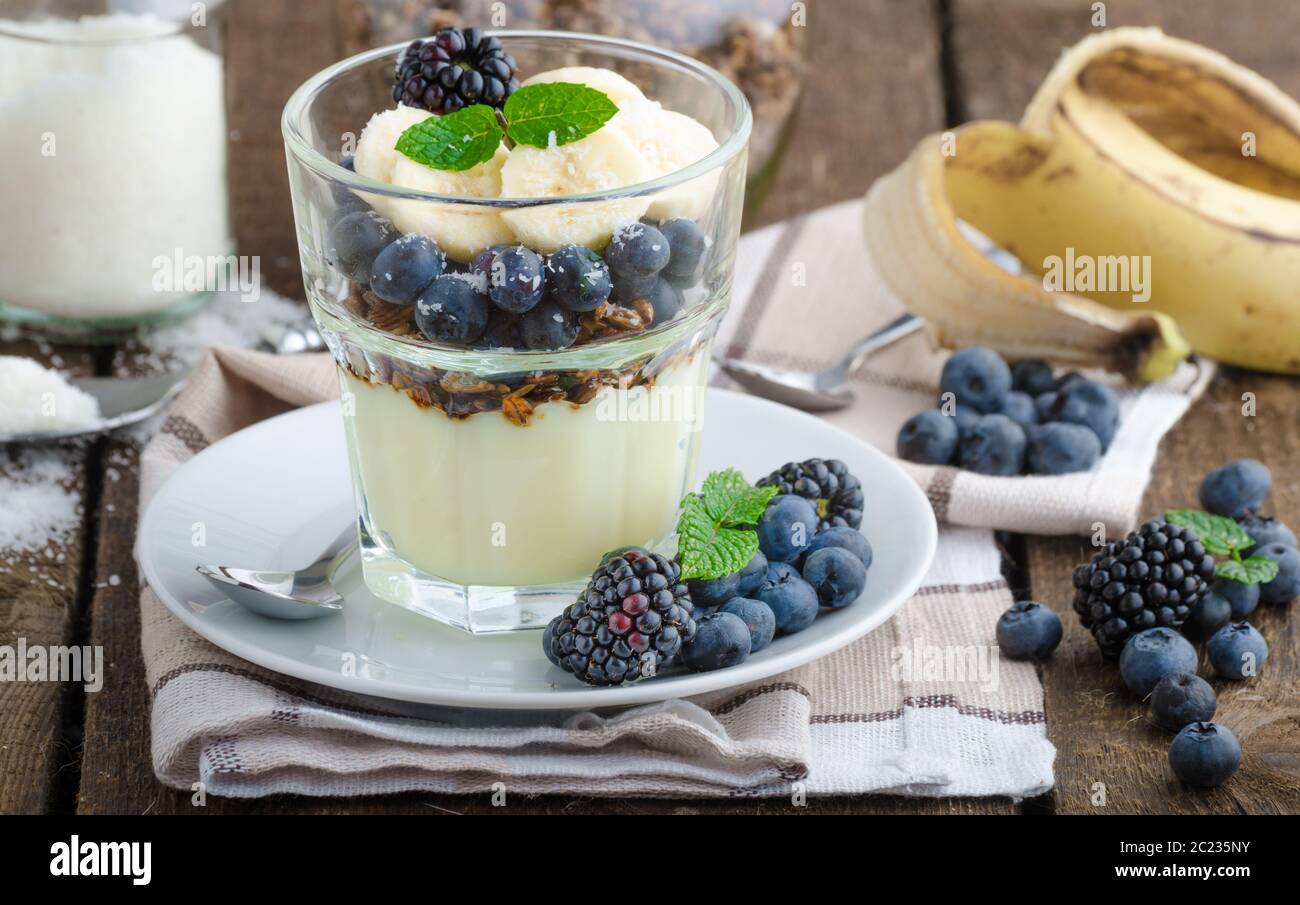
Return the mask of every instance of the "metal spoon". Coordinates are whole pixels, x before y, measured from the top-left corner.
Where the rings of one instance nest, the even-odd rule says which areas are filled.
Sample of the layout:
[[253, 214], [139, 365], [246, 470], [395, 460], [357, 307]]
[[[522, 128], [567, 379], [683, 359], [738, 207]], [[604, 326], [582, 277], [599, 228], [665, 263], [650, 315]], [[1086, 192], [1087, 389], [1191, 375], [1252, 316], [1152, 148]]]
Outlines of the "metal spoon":
[[236, 603], [261, 616], [284, 620], [301, 620], [317, 618], [339, 612], [343, 609], [343, 598], [333, 585], [333, 576], [338, 567], [356, 550], [358, 543], [356, 523], [351, 523], [311, 566], [295, 572], [252, 570], [220, 565], [198, 565], [196, 570]]
[[859, 342], [838, 362], [830, 367], [816, 372], [786, 370], [764, 366], [740, 359], [728, 358], [718, 360], [719, 366], [750, 393], [808, 411], [825, 411], [843, 408], [854, 400], [854, 392], [848, 379], [868, 355], [916, 331], [924, 324], [917, 315], [904, 314]]
[[[97, 399], [102, 417], [100, 421], [86, 427], [31, 433], [0, 435], [0, 447], [6, 444], [56, 442], [103, 434], [144, 421], [156, 414], [181, 390], [192, 370], [188, 368], [179, 371], [151, 376], [126, 378], [104, 377], [72, 378], [69, 383]], [[326, 346], [310, 315], [300, 319], [268, 328], [258, 348], [280, 354], [319, 351]]]
[[190, 373], [190, 369], [176, 372], [137, 378], [91, 377], [70, 379], [72, 385], [92, 396], [98, 401], [102, 419], [90, 426], [34, 433], [0, 435], [0, 444], [54, 442], [102, 434], [146, 420], [156, 414], [179, 392]]

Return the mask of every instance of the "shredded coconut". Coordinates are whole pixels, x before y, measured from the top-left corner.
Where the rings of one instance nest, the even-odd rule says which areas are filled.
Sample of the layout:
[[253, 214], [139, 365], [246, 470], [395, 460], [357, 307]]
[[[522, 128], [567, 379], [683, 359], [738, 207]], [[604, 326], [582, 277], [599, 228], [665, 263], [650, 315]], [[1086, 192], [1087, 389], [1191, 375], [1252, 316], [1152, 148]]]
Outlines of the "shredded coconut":
[[70, 384], [59, 372], [44, 367], [32, 359], [15, 356], [0, 356], [0, 435], [38, 433], [87, 427], [100, 421], [98, 400]]
[[[7, 461], [0, 455], [0, 522], [0, 571], [10, 571], [22, 554], [45, 553], [57, 561], [58, 553], [53, 548], [67, 543], [81, 520], [81, 499], [73, 484], [73, 471], [69, 461], [76, 452], [61, 448], [29, 448], [9, 456]], [[38, 571], [37, 566], [30, 566], [31, 571]]]

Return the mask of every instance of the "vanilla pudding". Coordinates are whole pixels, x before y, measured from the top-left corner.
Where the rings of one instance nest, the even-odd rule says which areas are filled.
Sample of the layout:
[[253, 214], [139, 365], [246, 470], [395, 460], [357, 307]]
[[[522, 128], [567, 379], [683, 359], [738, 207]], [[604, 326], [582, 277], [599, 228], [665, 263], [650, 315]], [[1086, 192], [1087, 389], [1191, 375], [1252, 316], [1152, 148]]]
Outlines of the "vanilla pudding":
[[0, 219], [0, 304], [59, 318], [89, 320], [132, 318], [160, 311], [193, 293], [193, 289], [156, 283], [156, 259], [185, 256], [225, 256], [231, 251], [226, 192], [226, 128], [223, 60], [166, 21], [147, 15], [114, 14], [70, 20], [0, 21], [0, 193], [6, 212]]
[[498, 410], [457, 418], [419, 404], [391, 386], [365, 382], [343, 371], [342, 383], [351, 457], [363, 514], [372, 533], [397, 556], [429, 574], [462, 585], [531, 586], [584, 580], [604, 552], [621, 545], [654, 546], [672, 533], [679, 501], [693, 484], [708, 353], [698, 348], [692, 356], [672, 363], [650, 383], [623, 390], [608, 386], [581, 406], [563, 400], [539, 405], [522, 426]]

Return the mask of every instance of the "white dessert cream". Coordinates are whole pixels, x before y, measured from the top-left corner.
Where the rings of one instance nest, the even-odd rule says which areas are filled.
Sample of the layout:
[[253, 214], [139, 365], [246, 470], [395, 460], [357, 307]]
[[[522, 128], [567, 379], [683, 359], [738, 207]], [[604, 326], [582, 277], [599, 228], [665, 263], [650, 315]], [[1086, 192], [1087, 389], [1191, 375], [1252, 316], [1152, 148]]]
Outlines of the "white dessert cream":
[[0, 303], [64, 318], [105, 319], [134, 317], [163, 309], [194, 290], [155, 284], [156, 258], [229, 255], [231, 244], [226, 195], [226, 127], [222, 59], [154, 16], [115, 14], [70, 20], [0, 21], [0, 194], [5, 210], [0, 219]]
[[516, 424], [498, 410], [457, 418], [416, 403], [404, 392], [342, 374], [345, 406], [352, 406], [348, 434], [353, 464], [370, 522], [397, 556], [433, 576], [463, 585], [530, 586], [583, 579], [608, 549], [627, 544], [646, 545], [662, 541], [672, 532], [680, 499], [693, 484], [708, 350], [701, 349], [672, 363], [653, 382], [623, 390], [607, 387], [583, 405], [562, 401], [539, 404], [526, 425]]

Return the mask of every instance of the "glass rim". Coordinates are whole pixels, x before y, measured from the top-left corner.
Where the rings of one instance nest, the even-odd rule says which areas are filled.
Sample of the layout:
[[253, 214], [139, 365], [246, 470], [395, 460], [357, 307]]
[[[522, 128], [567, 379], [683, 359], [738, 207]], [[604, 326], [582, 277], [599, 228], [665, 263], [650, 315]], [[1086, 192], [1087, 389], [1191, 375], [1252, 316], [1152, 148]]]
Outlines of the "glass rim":
[[401, 199], [486, 208], [529, 208], [560, 204], [587, 203], [638, 197], [662, 192], [723, 167], [746, 148], [752, 126], [752, 113], [747, 99], [736, 85], [712, 67], [683, 54], [630, 40], [577, 32], [523, 29], [486, 30], [486, 34], [502, 39], [541, 38], [634, 51], [651, 62], [670, 63], [698, 74], [720, 89], [734, 113], [728, 135], [712, 152], [686, 167], [648, 181], [603, 191], [557, 196], [518, 198], [488, 198], [460, 195], [447, 195], [392, 185], [357, 174], [325, 156], [310, 143], [300, 128], [301, 120], [316, 95], [339, 75], [384, 57], [392, 58], [412, 43], [409, 39], [350, 56], [313, 75], [295, 90], [286, 103], [281, 118], [281, 130], [287, 149], [299, 163], [324, 179], [356, 191]]
[[[195, 26], [187, 15], [171, 18], [154, 14], [147, 14], [157, 20], [158, 30], [136, 35], [99, 38], [73, 38], [29, 33], [24, 29], [7, 26], [0, 20], [0, 37], [42, 45], [93, 48], [108, 48], [151, 43], [199, 33], [208, 26]], [[101, 18], [131, 15], [125, 11], [114, 13], [87, 13], [75, 16], [48, 15], [43, 18], [31, 18], [10, 21], [19, 25], [36, 26], [52, 23], [75, 23], [84, 18]], [[215, 0], [210, 6], [209, 13], [225, 10], [225, 0]]]

